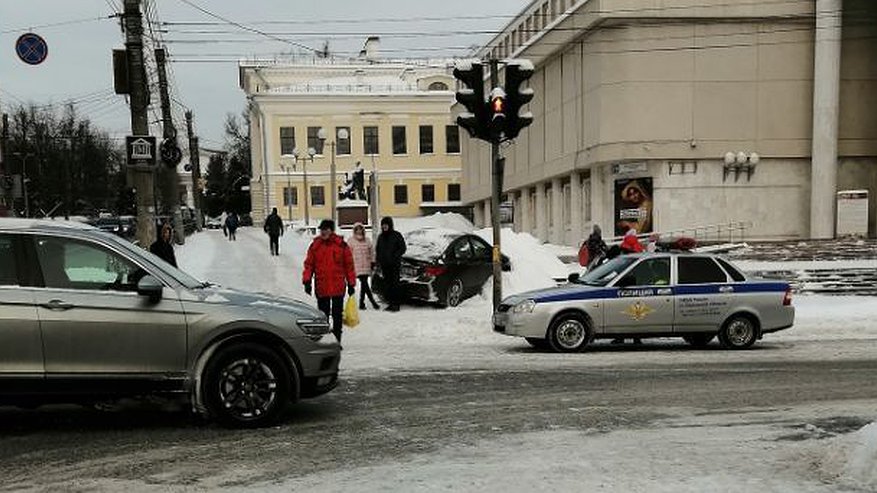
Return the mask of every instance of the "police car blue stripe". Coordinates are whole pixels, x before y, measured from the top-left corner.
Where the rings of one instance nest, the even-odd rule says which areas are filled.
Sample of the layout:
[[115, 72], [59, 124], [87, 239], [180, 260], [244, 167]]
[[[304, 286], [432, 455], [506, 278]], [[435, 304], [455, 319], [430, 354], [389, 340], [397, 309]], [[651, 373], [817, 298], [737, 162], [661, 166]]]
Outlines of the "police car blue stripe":
[[[674, 295], [672, 296], [693, 295], [720, 294], [719, 288], [727, 286], [733, 287], [733, 291], [726, 294], [755, 293], [762, 293], [771, 292], [784, 293], [789, 287], [789, 283], [742, 283], [738, 284], [719, 284], [697, 285], [669, 286], [641, 289], [645, 291], [653, 291], [648, 294], [637, 295], [633, 297], [660, 296]], [[597, 290], [586, 289], [581, 291], [565, 292], [540, 296], [532, 298], [535, 302], [540, 303], [610, 299], [621, 297], [631, 297], [632, 293], [622, 296], [622, 292], [640, 291], [637, 289], [626, 289], [610, 288]], [[673, 290], [669, 293], [662, 292], [665, 290]]]

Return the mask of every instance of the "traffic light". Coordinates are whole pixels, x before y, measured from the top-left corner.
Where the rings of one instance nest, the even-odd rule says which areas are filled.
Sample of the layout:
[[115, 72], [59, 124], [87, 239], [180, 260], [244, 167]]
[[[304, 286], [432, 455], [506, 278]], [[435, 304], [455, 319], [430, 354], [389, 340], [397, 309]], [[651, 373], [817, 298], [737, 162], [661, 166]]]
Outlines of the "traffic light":
[[521, 109], [533, 99], [534, 95], [533, 89], [528, 87], [524, 88], [520, 87], [534, 74], [534, 65], [528, 60], [509, 60], [505, 68], [505, 76], [506, 80], [505, 89], [507, 94], [505, 108], [506, 115], [505, 138], [510, 140], [516, 138], [522, 129], [527, 127], [533, 123], [533, 117], [532, 112], [520, 113]]
[[492, 141], [497, 142], [503, 140], [503, 134], [506, 130], [508, 117], [507, 116], [507, 103], [506, 92], [501, 88], [497, 87], [492, 89], [490, 96], [490, 119], [489, 128]]
[[471, 137], [490, 141], [490, 129], [488, 125], [488, 109], [484, 97], [484, 68], [480, 60], [459, 61], [453, 72], [454, 77], [464, 85], [456, 94], [456, 100], [466, 108], [466, 112], [461, 113], [457, 119], [458, 125], [468, 131]]

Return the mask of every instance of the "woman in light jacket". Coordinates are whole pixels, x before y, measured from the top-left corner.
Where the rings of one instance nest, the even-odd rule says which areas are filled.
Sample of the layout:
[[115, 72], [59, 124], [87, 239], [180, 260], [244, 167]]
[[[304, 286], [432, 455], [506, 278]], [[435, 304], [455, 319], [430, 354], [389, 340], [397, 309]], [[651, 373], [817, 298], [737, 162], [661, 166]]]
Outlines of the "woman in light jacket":
[[373, 246], [371, 240], [367, 238], [364, 226], [360, 223], [355, 223], [353, 230], [353, 235], [349, 242], [348, 242], [353, 254], [355, 272], [360, 284], [360, 300], [359, 307], [361, 311], [366, 309], [365, 299], [368, 298], [374, 309], [380, 309], [379, 305], [375, 300], [369, 284], [369, 279], [372, 273], [375, 260]]

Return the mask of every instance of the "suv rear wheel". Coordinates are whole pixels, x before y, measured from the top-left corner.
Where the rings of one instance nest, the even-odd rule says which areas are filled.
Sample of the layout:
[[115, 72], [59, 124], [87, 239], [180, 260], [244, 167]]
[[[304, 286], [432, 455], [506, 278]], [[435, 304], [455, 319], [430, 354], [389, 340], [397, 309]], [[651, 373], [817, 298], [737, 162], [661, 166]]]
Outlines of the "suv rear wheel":
[[205, 368], [202, 391], [208, 412], [223, 425], [232, 427], [253, 428], [269, 425], [276, 421], [289, 404], [292, 390], [293, 377], [280, 356], [275, 352], [262, 345], [254, 343], [242, 343], [228, 346], [221, 349], [212, 357]]

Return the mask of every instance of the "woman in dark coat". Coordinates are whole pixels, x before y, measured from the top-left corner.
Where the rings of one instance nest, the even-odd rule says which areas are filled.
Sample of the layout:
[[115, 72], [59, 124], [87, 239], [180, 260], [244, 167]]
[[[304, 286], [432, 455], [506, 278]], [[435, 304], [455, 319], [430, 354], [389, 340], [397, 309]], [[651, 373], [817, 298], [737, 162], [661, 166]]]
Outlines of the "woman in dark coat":
[[172, 242], [173, 233], [169, 224], [166, 223], [162, 225], [159, 237], [150, 247], [150, 252], [162, 259], [172, 266], [177, 267], [177, 264]]

